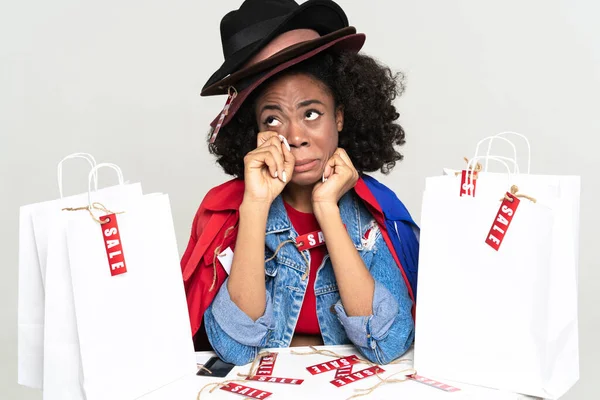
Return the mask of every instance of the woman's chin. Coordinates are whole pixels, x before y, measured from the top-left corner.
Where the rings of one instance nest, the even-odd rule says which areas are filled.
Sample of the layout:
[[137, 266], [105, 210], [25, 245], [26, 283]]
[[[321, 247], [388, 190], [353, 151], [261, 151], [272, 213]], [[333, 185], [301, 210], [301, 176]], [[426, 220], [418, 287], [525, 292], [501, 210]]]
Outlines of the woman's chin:
[[308, 171], [306, 172], [298, 173], [294, 173], [293, 178], [292, 176], [291, 183], [300, 186], [312, 186], [318, 182], [322, 180], [322, 174], [317, 171]]

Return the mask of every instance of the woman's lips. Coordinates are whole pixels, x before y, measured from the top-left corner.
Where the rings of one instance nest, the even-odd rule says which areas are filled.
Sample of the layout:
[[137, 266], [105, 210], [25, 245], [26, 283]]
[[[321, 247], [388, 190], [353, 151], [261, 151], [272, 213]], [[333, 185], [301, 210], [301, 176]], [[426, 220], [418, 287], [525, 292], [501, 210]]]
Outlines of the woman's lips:
[[313, 160], [301, 160], [296, 162], [294, 169], [294, 173], [299, 173], [308, 171], [315, 167], [319, 161], [316, 159]]

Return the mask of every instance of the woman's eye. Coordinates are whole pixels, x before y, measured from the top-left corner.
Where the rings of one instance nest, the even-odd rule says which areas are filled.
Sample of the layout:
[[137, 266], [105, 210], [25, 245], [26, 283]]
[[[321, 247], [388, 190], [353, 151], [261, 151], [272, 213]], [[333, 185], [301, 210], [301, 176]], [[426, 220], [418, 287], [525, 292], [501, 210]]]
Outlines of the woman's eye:
[[280, 121], [279, 121], [274, 117], [270, 116], [265, 119], [264, 123], [268, 126], [272, 127], [280, 125]]
[[318, 117], [322, 115], [323, 114], [315, 110], [311, 110], [306, 113], [306, 119], [312, 121], [312, 120], [316, 120]]

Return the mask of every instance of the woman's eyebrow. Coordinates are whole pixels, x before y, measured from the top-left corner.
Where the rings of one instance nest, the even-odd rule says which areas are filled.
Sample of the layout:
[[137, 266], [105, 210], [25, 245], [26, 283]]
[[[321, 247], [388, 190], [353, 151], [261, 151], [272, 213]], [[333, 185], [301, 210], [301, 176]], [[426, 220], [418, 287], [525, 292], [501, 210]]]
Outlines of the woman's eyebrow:
[[297, 109], [308, 106], [314, 104], [319, 104], [324, 106], [324, 103], [316, 99], [312, 99], [310, 100], [306, 100], [301, 102], [297, 105]]

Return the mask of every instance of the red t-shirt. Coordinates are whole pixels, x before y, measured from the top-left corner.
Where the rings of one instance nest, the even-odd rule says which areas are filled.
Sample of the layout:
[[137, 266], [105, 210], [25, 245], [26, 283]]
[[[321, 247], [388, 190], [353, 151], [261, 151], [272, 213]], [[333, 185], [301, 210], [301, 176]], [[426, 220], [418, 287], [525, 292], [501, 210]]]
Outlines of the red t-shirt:
[[[316, 277], [317, 270], [320, 266], [327, 251], [325, 244], [310, 249], [310, 270], [307, 288], [295, 330], [296, 333], [307, 334], [320, 334], [320, 328], [318, 322], [316, 310], [316, 299], [314, 291], [314, 284]], [[299, 235], [302, 235], [321, 230], [314, 214], [301, 212], [293, 208], [284, 202], [287, 213], [293, 226]]]

